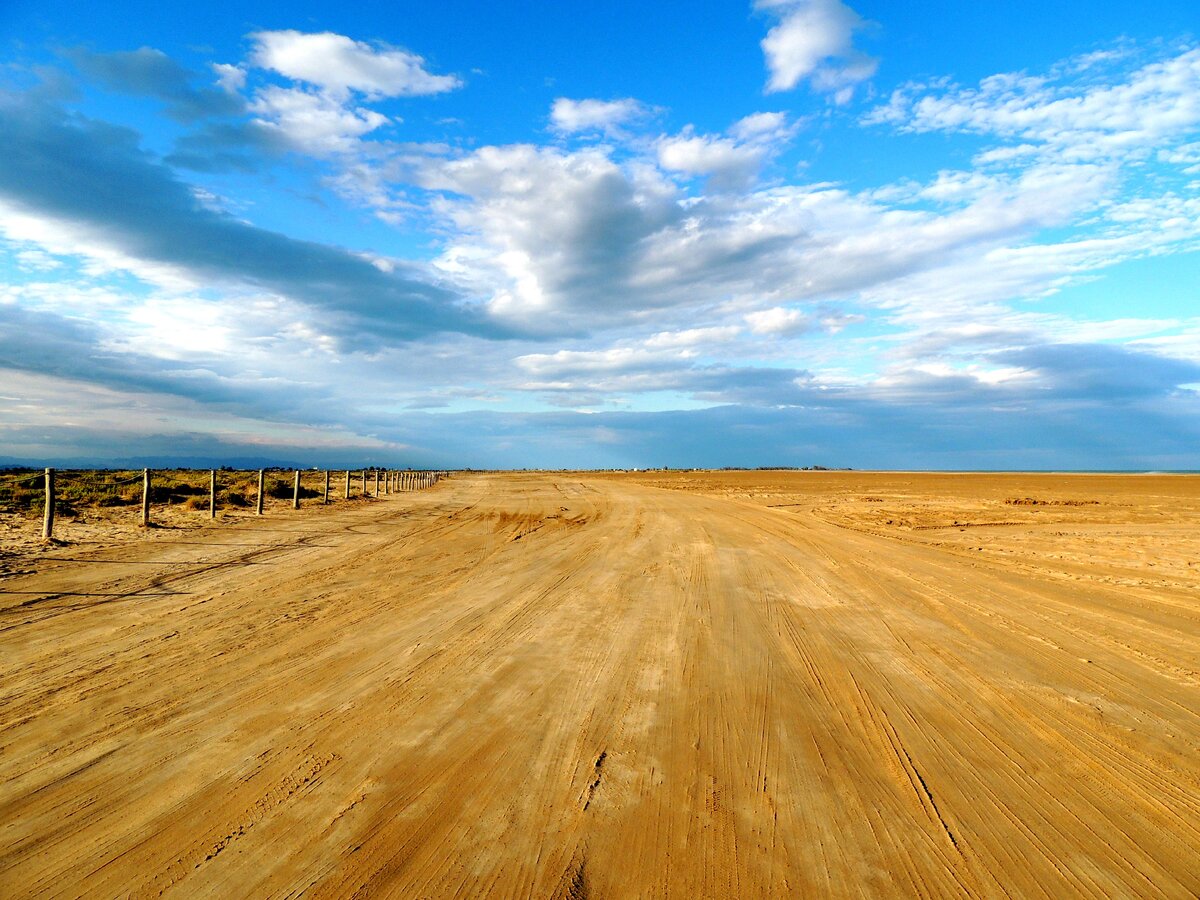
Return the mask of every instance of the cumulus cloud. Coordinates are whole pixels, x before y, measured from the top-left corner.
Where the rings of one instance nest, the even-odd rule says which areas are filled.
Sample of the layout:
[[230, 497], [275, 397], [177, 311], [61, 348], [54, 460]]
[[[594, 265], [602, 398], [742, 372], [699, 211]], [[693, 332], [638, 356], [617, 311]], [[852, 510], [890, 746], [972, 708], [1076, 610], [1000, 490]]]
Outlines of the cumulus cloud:
[[250, 60], [257, 66], [274, 71], [286, 77], [313, 85], [334, 95], [343, 96], [352, 91], [374, 98], [438, 94], [458, 88], [462, 83], [458, 76], [434, 74], [428, 71], [423, 58], [406, 50], [381, 43], [370, 44], [331, 32], [303, 33], [295, 30], [258, 31], [250, 35], [254, 45]]
[[353, 151], [357, 146], [357, 139], [389, 123], [388, 117], [368, 108], [351, 106], [325, 94], [305, 90], [268, 85], [258, 91], [249, 108], [258, 116], [257, 124], [278, 135], [281, 142], [294, 149], [319, 156]]
[[770, 75], [766, 90], [773, 92], [792, 90], [804, 79], [816, 90], [833, 95], [835, 102], [841, 104], [849, 101], [857, 85], [874, 75], [879, 61], [854, 48], [852, 41], [855, 32], [862, 29], [866, 24], [855, 11], [838, 0], [757, 0], [755, 7], [779, 18], [761, 43]]
[[682, 134], [662, 139], [658, 145], [658, 161], [664, 169], [691, 175], [711, 176], [715, 188], [743, 188], [754, 179], [766, 154], [766, 148], [755, 145], [740, 144], [729, 138], [700, 136], [687, 131]]
[[613, 292], [633, 276], [643, 242], [680, 215], [673, 187], [652, 172], [627, 173], [601, 149], [589, 148], [573, 153], [527, 145], [484, 148], [458, 159], [430, 161], [421, 174], [423, 186], [447, 195], [435, 207], [463, 232], [462, 239], [452, 242], [440, 262], [444, 272], [461, 274], [469, 287], [490, 294], [489, 306], [494, 314], [530, 328], [561, 329], [572, 316], [590, 309], [601, 319], [613, 306], [628, 309], [636, 300]]
[[236, 94], [244, 88], [246, 79], [246, 70], [235, 65], [220, 63], [213, 63], [211, 67], [217, 77], [218, 86], [229, 94]]
[[790, 122], [785, 113], [767, 112], [750, 115], [733, 124], [725, 135], [697, 135], [691, 125], [685, 128], [679, 134], [660, 137], [656, 144], [658, 164], [662, 169], [690, 176], [705, 176], [709, 178], [708, 187], [717, 190], [734, 190], [747, 188], [755, 181], [764, 162], [779, 152], [795, 133], [796, 125]]
[[593, 99], [575, 100], [562, 97], [555, 99], [551, 109], [551, 124], [555, 131], [564, 134], [595, 132], [612, 133], [623, 125], [648, 116], [651, 111], [642, 103], [632, 98], [627, 98], [608, 101]]

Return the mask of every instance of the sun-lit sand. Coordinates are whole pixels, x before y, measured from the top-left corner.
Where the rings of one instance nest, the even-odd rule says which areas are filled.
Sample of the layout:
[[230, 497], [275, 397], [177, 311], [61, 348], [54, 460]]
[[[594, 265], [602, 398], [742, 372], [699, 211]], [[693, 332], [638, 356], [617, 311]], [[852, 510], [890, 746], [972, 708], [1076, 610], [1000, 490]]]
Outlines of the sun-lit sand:
[[127, 508], [104, 513], [116, 519], [59, 523], [60, 545], [37, 549], [31, 523], [8, 523], [0, 576], [0, 896], [415, 897], [1198, 896], [1200, 877], [1200, 477], [793, 472], [624, 473], [460, 474], [427, 491], [295, 511], [276, 504], [265, 517], [171, 512], [170, 527], [139, 533]]

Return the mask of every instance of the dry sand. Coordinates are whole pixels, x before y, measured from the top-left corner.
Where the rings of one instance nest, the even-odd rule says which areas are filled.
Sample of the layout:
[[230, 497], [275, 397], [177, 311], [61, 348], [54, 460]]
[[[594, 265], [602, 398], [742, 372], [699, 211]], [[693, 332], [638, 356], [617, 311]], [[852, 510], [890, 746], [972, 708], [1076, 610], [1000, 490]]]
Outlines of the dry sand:
[[427, 492], [124, 537], [11, 555], [0, 585], [0, 896], [389, 897], [1197, 896], [1200, 876], [1200, 477], [760, 473], [459, 475]]

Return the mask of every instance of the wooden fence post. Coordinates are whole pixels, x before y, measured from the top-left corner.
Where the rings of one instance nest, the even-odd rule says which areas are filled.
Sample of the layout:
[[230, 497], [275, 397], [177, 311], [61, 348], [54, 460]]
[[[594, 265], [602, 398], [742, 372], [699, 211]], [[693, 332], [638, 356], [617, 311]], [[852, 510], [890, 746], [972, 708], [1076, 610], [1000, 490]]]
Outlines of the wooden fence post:
[[294, 479], [293, 504], [292, 503], [293, 509], [300, 509], [300, 504], [299, 494], [300, 486], [300, 470], [295, 470]]
[[374, 471], [374, 485], [373, 496], [378, 497], [379, 495], [379, 486], [380, 480], [378, 467]]
[[368, 494], [367, 481], [367, 470], [363, 469], [361, 473], [362, 479], [362, 495], [365, 496]]
[[150, 503], [151, 481], [151, 474], [149, 468], [143, 469], [143, 492], [141, 516], [141, 527], [148, 527], [150, 523]]
[[256, 510], [256, 515], [263, 515], [264, 503], [264, 469], [259, 469], [258, 474], [257, 507]]
[[349, 470], [345, 470], [345, 499], [349, 501], [351, 494], [351, 474]]
[[45, 468], [45, 503], [42, 538], [49, 541], [52, 536], [54, 517], [55, 496], [54, 485], [54, 468]]
[[327, 506], [329, 502], [330, 480], [330, 471], [326, 469], [325, 474], [323, 502]]
[[216, 470], [210, 470], [210, 503], [209, 505], [210, 519], [215, 519], [216, 499]]

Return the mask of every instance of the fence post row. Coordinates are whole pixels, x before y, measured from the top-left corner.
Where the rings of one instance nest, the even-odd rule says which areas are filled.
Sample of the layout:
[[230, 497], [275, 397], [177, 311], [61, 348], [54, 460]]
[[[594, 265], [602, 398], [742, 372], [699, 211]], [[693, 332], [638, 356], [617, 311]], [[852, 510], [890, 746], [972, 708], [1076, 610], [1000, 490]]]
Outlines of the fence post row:
[[[445, 473], [439, 472], [420, 472], [404, 471], [394, 472], [389, 470], [384, 473], [383, 488], [385, 493], [401, 492], [429, 487], [439, 482]], [[44, 471], [44, 489], [45, 495], [42, 534], [43, 540], [50, 540], [53, 532], [55, 512], [55, 468], [47, 467]], [[143, 468], [143, 489], [141, 509], [141, 527], [150, 526], [150, 502], [152, 486], [152, 474], [150, 468]], [[209, 496], [209, 518], [216, 518], [217, 469], [210, 471]], [[256, 515], [264, 514], [265, 470], [259, 469], [258, 474], [258, 485], [256, 505]], [[292, 505], [294, 509], [300, 509], [300, 470], [294, 470], [294, 479]], [[323, 504], [328, 505], [330, 501], [331, 470], [324, 470]], [[350, 499], [352, 470], [345, 470], [345, 499]], [[378, 497], [380, 490], [380, 469], [374, 469], [374, 496]], [[368, 496], [368, 470], [361, 471], [363, 496]]]
[[54, 469], [49, 467], [44, 470], [45, 484], [45, 504], [42, 534], [43, 540], [50, 540], [52, 536], [54, 517], [55, 494], [54, 487]]

